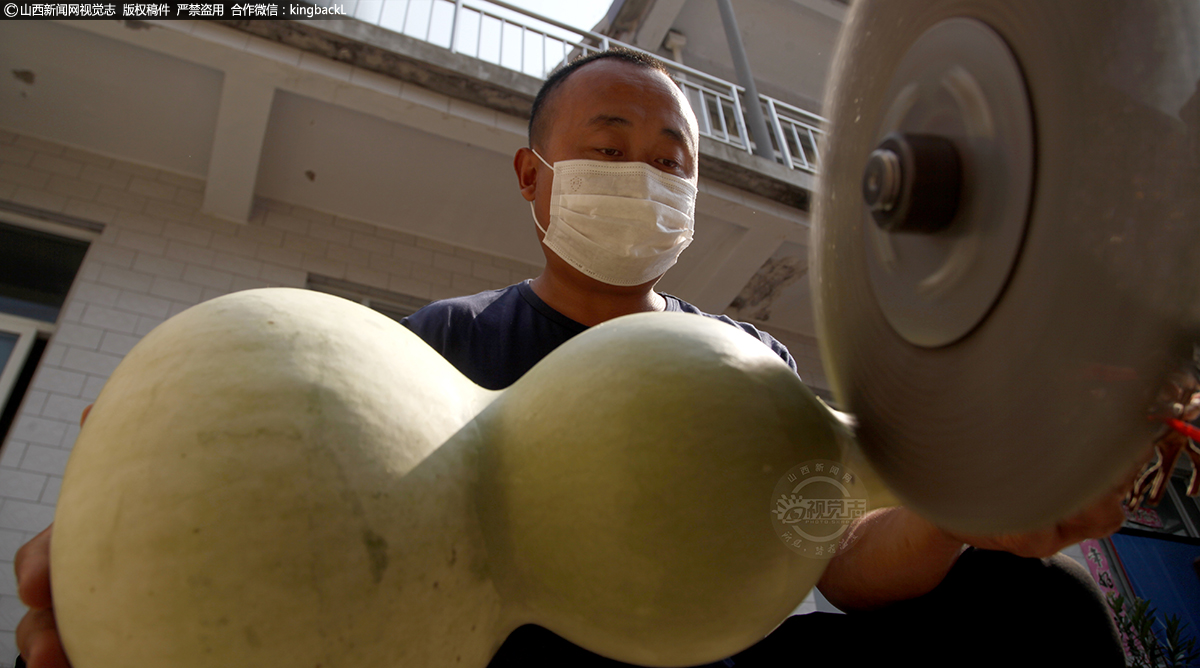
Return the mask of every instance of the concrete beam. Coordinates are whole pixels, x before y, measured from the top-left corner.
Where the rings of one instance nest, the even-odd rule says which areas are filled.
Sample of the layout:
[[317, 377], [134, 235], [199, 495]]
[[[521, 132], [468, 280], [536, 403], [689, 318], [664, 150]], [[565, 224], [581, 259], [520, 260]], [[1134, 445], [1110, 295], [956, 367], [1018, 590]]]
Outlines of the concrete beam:
[[499, 112], [529, 119], [533, 101], [542, 83], [540, 79], [509, 69], [371, 24], [356, 20], [302, 21], [231, 21], [217, 21], [238, 30], [359, 68], [381, 74], [449, 96], [491, 108]]
[[642, 23], [637, 32], [634, 44], [640, 48], [653, 52], [658, 51], [662, 44], [668, 32], [676, 20], [686, 1], [687, 0], [657, 0], [643, 19]]
[[646, 15], [659, 0], [614, 0], [605, 16], [593, 30], [617, 40], [628, 43], [632, 43]]
[[275, 87], [256, 77], [236, 72], [225, 72], [204, 197], [201, 209], [204, 213], [236, 222], [246, 223], [250, 215], [263, 142], [270, 116]]
[[725, 253], [706, 259], [703, 271], [693, 271], [686, 277], [687, 285], [673, 288], [686, 293], [688, 299], [704, 310], [714, 313], [724, 312], [739, 294], [742, 288], [785, 243], [808, 247], [810, 220], [806, 213], [780, 203], [707, 178], [701, 178], [697, 206], [709, 216], [738, 228], [739, 233], [725, 244]]
[[767, 160], [707, 137], [700, 137], [699, 175], [747, 191], [804, 211], [809, 211], [811, 195], [817, 185], [817, 178], [809, 173], [791, 169], [774, 161]]
[[749, 228], [720, 264], [711, 271], [707, 281], [699, 291], [694, 303], [699, 308], [711, 313], [721, 313], [731, 304], [745, 286], [784, 241], [787, 235], [784, 230], [766, 225]]
[[730, 305], [730, 310], [738, 312], [737, 319], [763, 321], [770, 320], [771, 309], [775, 301], [780, 298], [784, 290], [793, 284], [807, 277], [808, 271], [807, 256], [770, 257], [750, 279]]
[[822, 15], [840, 22], [844, 23], [845, 19], [845, 15], [848, 8], [848, 3], [844, 3], [837, 0], [791, 0], [799, 5]]

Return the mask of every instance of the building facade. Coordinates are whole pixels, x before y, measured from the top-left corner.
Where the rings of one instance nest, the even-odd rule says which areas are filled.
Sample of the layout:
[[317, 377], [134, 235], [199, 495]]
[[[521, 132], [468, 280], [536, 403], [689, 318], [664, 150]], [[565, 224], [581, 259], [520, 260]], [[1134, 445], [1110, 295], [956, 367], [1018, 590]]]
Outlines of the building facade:
[[[432, 300], [499, 288], [538, 275], [542, 261], [527, 203], [519, 196], [510, 161], [525, 143], [528, 109], [545, 73], [564, 58], [620, 40], [671, 61], [701, 123], [701, 163], [695, 241], [658, 287], [710, 311], [752, 322], [788, 345], [807, 384], [828, 397], [814, 333], [807, 275], [809, 200], [820, 176], [820, 99], [846, 4], [833, 0], [738, 0], [738, 18], [769, 128], [772, 159], [755, 156], [743, 112], [746, 100], [714, 0], [618, 0], [591, 34], [499, 8], [458, 14], [452, 1], [349, 0], [346, 20], [306, 21], [0, 22], [0, 98], [0, 439], [0, 666], [16, 653], [12, 632], [26, 609], [17, 599], [11, 561], [18, 547], [51, 522], [64, 466], [79, 430], [79, 419], [124, 355], [152, 328], [191, 305], [238, 290], [274, 286], [316, 289], [344, 296], [398, 318]], [[1127, 596], [1164, 581], [1151, 564], [1125, 574], [1119, 553], [1158, 554], [1142, 545], [1086, 544], [1066, 551]], [[1140, 529], [1196, 541], [1200, 515], [1194, 501], [1173, 493], [1171, 511], [1141, 517]], [[831, 609], [817, 595], [800, 610]]]
[[[17, 597], [11, 562], [18, 547], [52, 521], [63, 469], [79, 430], [79, 418], [125, 354], [154, 326], [192, 305], [233, 291], [270, 286], [312, 288], [346, 296], [398, 317], [432, 300], [502, 287], [537, 275], [542, 262], [527, 204], [518, 194], [510, 160], [525, 142], [528, 108], [542, 78], [476, 52], [473, 56], [367, 22], [242, 21], [219, 22], [0, 22], [0, 63], [11, 73], [0, 85], [0, 256], [0, 351], [5, 357], [0, 386], [5, 414], [0, 464], [0, 663], [16, 655], [13, 632], [25, 609]], [[759, 271], [792, 256], [773, 272], [779, 285], [802, 285], [812, 172], [755, 157], [737, 145], [745, 134], [730, 117], [727, 126], [710, 125], [704, 139], [696, 240], [659, 287], [712, 312], [750, 318], [733, 304], [758, 275], [757, 287], [738, 303], [756, 307], [756, 322], [789, 345], [807, 382], [822, 391], [824, 384], [812, 329], [771, 327], [770, 292]], [[733, 109], [713, 98], [712, 121]]]

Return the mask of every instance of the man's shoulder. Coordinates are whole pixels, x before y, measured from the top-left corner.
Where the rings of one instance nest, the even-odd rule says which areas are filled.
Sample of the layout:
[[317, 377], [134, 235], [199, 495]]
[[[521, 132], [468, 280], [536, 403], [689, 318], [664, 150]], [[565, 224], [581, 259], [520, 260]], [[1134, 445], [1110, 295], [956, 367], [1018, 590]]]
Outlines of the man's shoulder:
[[460, 296], [434, 301], [418, 310], [406, 319], [428, 317], [438, 314], [456, 314], [477, 315], [496, 303], [516, 297], [520, 283], [502, 288], [482, 292], [471, 295]]
[[789, 367], [798, 372], [797, 364], [784, 344], [780, 342], [768, 333], [760, 330], [752, 324], [735, 320], [723, 314], [713, 314], [705, 312], [693, 305], [673, 295], [663, 294], [668, 302], [668, 309], [699, 315], [717, 320], [740, 329], [759, 340], [778, 354]]
[[404, 319], [401, 323], [423, 340], [473, 382], [488, 389], [501, 389], [510, 385], [552, 350], [582, 329], [582, 324], [573, 328], [562, 323], [566, 318], [547, 309], [526, 282], [500, 289], [434, 302]]
[[499, 312], [509, 313], [520, 305], [515, 303], [521, 300], [519, 293], [520, 283], [507, 287], [473, 294], [434, 301], [401, 320], [401, 324], [415, 333], [436, 349], [444, 353], [453, 338], [460, 337], [473, 328], [481, 318], [486, 318], [488, 313], [503, 319]]

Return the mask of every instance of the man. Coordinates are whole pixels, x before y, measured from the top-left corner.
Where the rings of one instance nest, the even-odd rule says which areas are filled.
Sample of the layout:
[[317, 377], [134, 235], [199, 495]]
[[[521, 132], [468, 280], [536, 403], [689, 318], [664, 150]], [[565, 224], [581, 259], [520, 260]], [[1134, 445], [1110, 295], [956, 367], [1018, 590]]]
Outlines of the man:
[[[610, 51], [575, 62], [550, 77], [535, 102], [530, 125], [530, 147], [520, 149], [513, 160], [521, 194], [531, 205], [547, 266], [535, 280], [509, 288], [431, 304], [404, 322], [473, 381], [492, 389], [507, 386], [558, 345], [588, 327], [625, 314], [670, 310], [700, 313], [695, 307], [652, 289], [689, 240], [698, 162], [698, 129], [692, 109], [661, 63], [632, 52]], [[832, 561], [819, 586], [830, 602], [859, 614], [795, 616], [761, 643], [731, 659], [734, 665], [770, 665], [831, 659], [842, 665], [891, 663], [900, 651], [927, 665], [990, 663], [989, 659], [1038, 663], [1056, 654], [1093, 665], [1124, 665], [1114, 627], [1087, 574], [1067, 558], [1041, 559], [1085, 538], [1110, 534], [1121, 523], [1120, 490], [1071, 520], [1041, 532], [1005, 537], [971, 537], [947, 533], [901, 507], [872, 513], [853, 529], [861, 536], [853, 548]], [[66, 666], [53, 624], [49, 585], [49, 529], [20, 550], [16, 562], [21, 597], [32, 609], [18, 628], [18, 644], [32, 668]], [[492, 665], [615, 665], [535, 627], [522, 627], [507, 640]], [[762, 341], [796, 368], [785, 348], [768, 335], [722, 317]]]
[[[530, 148], [519, 149], [513, 161], [521, 194], [530, 203], [546, 263], [544, 271], [532, 281], [496, 291], [431, 304], [403, 322], [475, 382], [492, 390], [508, 386], [554, 348], [582, 330], [618, 316], [645, 311], [701, 312], [684, 301], [655, 293], [653, 286], [691, 239], [691, 219], [697, 180], [698, 130], [689, 105], [661, 66], [630, 52], [611, 52], [602, 58], [579, 61], [551, 75], [536, 99], [530, 125]], [[783, 345], [748, 324], [738, 325], [774, 349], [794, 370], [797, 366]], [[570, 180], [591, 191], [551, 194], [557, 184]], [[647, 189], [657, 189], [660, 201], [646, 199]], [[559, 177], [559, 171], [580, 168], [581, 174]], [[641, 239], [635, 222], [650, 234]], [[581, 159], [592, 163], [563, 164]], [[618, 207], [612, 214], [602, 206]]]

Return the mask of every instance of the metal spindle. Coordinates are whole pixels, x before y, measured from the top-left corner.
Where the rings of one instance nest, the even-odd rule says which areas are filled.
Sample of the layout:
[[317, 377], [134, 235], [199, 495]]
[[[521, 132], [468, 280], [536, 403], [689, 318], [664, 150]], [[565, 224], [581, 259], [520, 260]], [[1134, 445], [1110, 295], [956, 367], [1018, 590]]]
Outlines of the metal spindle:
[[[711, 127], [705, 110], [706, 106], [703, 97], [703, 93], [701, 89], [695, 86], [690, 86], [692, 93], [689, 97], [689, 103], [693, 106], [693, 110], [696, 114], [701, 123], [700, 133], [710, 137], [711, 133]], [[699, 102], [694, 101], [699, 99]]]
[[712, 129], [711, 118], [708, 108], [706, 92], [703, 88], [698, 88], [699, 97], [702, 112], [701, 116], [704, 120], [705, 125], [707, 129], [707, 134], [711, 136], [716, 136]]
[[[768, 98], [767, 103], [768, 117], [772, 128], [776, 136], [780, 151], [782, 154], [784, 164], [790, 169], [794, 168], [789, 145], [773, 100]], [[791, 125], [793, 133], [795, 130], [794, 125]], [[797, 138], [797, 144], [799, 147], [799, 142]]]
[[721, 130], [725, 141], [730, 142], [728, 127], [724, 112], [724, 105], [722, 97], [718, 95], [717, 98], [717, 104], [716, 106]]
[[502, 17], [497, 17], [500, 21], [499, 42], [499, 46], [497, 64], [503, 65], [503, 52], [504, 36], [506, 24], [506, 20]]
[[482, 60], [482, 28], [485, 16], [483, 11], [479, 9], [479, 18], [477, 28], [476, 50], [475, 57]]
[[452, 19], [450, 41], [450, 49], [451, 53], [457, 53], [457, 30], [459, 19], [463, 6], [462, 4], [463, 0], [455, 0], [455, 5], [454, 14]]
[[407, 0], [406, 2], [405, 9], [401, 24], [401, 34], [407, 34], [407, 21], [408, 17], [412, 4], [413, 0]]
[[793, 123], [791, 126], [792, 135], [795, 140], [801, 159], [803, 163], [801, 167], [807, 170], [811, 170], [812, 168], [808, 159], [807, 152], [797, 129], [797, 125]]
[[812, 127], [805, 127], [810, 139], [813, 155], [812, 168], [814, 171], [820, 167], [820, 161], [819, 146]]
[[542, 41], [539, 55], [540, 55], [540, 65], [541, 76], [544, 77], [548, 74], [547, 63], [547, 50], [550, 37], [547, 35]]
[[437, 0], [431, 0], [427, 25], [424, 41], [429, 42], [431, 41], [431, 33], [433, 17], [434, 16]]
[[750, 140], [746, 128], [744, 116], [742, 112], [741, 101], [737, 87], [731, 85], [730, 88], [736, 124], [742, 143], [742, 148], [748, 152], [751, 152]]

